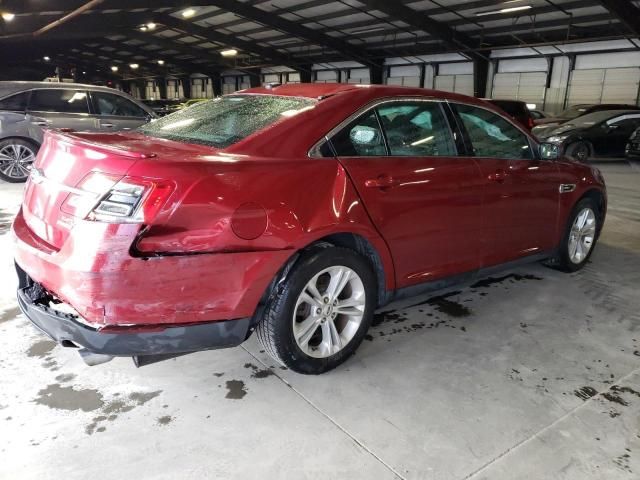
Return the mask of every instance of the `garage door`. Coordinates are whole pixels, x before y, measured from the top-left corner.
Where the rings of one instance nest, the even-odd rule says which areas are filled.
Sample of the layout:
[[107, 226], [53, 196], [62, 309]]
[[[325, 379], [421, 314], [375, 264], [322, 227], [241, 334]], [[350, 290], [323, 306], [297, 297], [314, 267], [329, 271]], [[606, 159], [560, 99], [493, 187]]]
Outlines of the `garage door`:
[[416, 87], [420, 87], [420, 67], [415, 65], [410, 65], [406, 66], [400, 66], [390, 67], [388, 77], [385, 82], [390, 85], [396, 85]]
[[439, 90], [458, 93], [473, 96], [473, 75], [469, 74], [459, 74], [457, 75], [440, 75], [435, 77], [435, 88]]
[[571, 75], [568, 97], [568, 105], [583, 104], [616, 103], [624, 103], [637, 104], [638, 90], [640, 82], [640, 68], [633, 67], [629, 68], [574, 70]]
[[520, 72], [518, 73], [498, 73], [494, 75], [493, 85], [492, 98], [501, 99], [510, 99], [519, 100], [536, 105], [541, 108], [544, 103], [546, 86], [546, 72]]

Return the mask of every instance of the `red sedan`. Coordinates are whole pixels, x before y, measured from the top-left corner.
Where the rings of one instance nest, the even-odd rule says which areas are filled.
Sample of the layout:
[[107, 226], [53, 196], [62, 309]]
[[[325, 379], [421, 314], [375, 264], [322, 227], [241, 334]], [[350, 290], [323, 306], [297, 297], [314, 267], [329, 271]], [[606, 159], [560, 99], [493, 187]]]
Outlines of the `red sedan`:
[[135, 132], [107, 134], [48, 131], [28, 182], [22, 207], [14, 223], [20, 306], [33, 323], [63, 346], [78, 348], [89, 363], [98, 363], [116, 356], [132, 356], [139, 364], [187, 352], [240, 345], [255, 330], [265, 349], [283, 365], [302, 373], [321, 373], [337, 366], [356, 350], [369, 328], [375, 308], [395, 299], [448, 285], [515, 262], [545, 260], [563, 270], [575, 271], [588, 262], [606, 214], [606, 189], [599, 170], [556, 157], [555, 146], [538, 142], [487, 102], [451, 93], [398, 87], [327, 84], [301, 84], [248, 90], [200, 104], [153, 122]]

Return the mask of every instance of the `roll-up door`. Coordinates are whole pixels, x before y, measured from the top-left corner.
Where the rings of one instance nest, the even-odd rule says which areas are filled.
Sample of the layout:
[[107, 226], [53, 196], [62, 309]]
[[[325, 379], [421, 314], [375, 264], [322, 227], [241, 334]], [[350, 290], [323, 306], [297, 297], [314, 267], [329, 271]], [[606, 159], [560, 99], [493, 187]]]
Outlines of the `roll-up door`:
[[414, 65], [410, 65], [406, 66], [397, 66], [389, 68], [389, 76], [386, 80], [386, 83], [390, 85], [396, 85], [416, 87], [420, 87], [420, 66]]
[[637, 103], [640, 80], [640, 68], [634, 67], [627, 68], [595, 69], [576, 70], [572, 72], [569, 84], [568, 105], [583, 104], [618, 103], [633, 104]]
[[492, 98], [501, 99], [519, 100], [531, 104], [535, 104], [541, 109], [545, 101], [546, 79], [546, 72], [517, 72], [515, 73], [496, 73], [493, 80], [493, 85]]
[[473, 96], [473, 75], [469, 74], [458, 74], [456, 75], [439, 75], [435, 77], [435, 88], [439, 90], [458, 93]]

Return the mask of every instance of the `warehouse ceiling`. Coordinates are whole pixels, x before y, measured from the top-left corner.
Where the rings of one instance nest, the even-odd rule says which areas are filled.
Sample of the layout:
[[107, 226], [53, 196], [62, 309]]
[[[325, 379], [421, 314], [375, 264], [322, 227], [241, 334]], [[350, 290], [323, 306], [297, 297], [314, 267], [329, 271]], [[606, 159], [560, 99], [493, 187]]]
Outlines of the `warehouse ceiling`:
[[491, 49], [608, 39], [635, 38], [640, 34], [640, 9], [635, 2], [616, 0], [554, 0], [468, 1], [446, 0], [205, 0], [176, 1], [160, 0], [0, 0], [0, 58], [7, 72], [14, 68], [53, 69], [52, 65], [120, 76], [153, 76], [197, 73], [214, 74], [231, 68], [251, 72], [260, 67], [280, 65], [300, 70], [310, 69], [312, 64], [350, 60], [369, 66], [380, 66], [385, 57], [407, 57], [448, 52], [462, 52], [471, 59], [485, 58]]

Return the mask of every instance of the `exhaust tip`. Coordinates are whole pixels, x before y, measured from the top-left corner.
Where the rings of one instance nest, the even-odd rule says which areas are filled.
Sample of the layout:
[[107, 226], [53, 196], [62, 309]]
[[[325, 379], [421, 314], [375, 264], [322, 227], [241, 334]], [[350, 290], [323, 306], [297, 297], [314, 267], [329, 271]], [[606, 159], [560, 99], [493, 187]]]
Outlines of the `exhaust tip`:
[[102, 364], [110, 361], [115, 357], [108, 355], [95, 353], [83, 348], [82, 348], [77, 351], [86, 365], [90, 366], [94, 366]]

